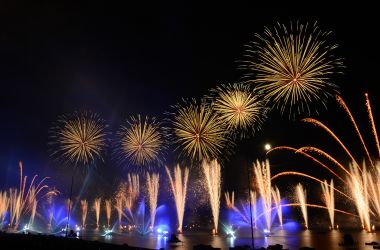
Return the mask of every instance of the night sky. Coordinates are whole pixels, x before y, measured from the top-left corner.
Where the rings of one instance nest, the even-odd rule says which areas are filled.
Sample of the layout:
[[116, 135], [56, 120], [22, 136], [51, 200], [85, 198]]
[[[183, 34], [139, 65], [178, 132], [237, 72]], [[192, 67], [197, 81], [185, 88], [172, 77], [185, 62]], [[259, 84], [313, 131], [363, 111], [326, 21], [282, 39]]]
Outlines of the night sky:
[[[100, 113], [114, 131], [127, 116], [140, 113], [163, 118], [163, 113], [183, 98], [200, 98], [210, 89], [220, 84], [239, 81], [242, 74], [237, 68], [237, 61], [242, 58], [245, 44], [253, 38], [254, 33], [262, 33], [265, 26], [272, 26], [277, 22], [287, 23], [291, 21], [318, 22], [321, 29], [333, 31], [332, 38], [340, 46], [336, 51], [336, 56], [344, 58], [344, 74], [333, 81], [340, 86], [340, 92], [356, 117], [367, 139], [371, 152], [375, 152], [374, 142], [370, 136], [364, 103], [364, 93], [369, 92], [376, 121], [380, 122], [379, 108], [380, 96], [377, 91], [380, 60], [378, 16], [377, 8], [370, 6], [347, 9], [331, 9], [327, 6], [306, 9], [284, 8], [265, 8], [252, 5], [231, 6], [220, 3], [209, 6], [178, 3], [171, 5], [154, 5], [147, 3], [137, 6], [104, 4], [71, 5], [50, 3], [43, 5], [1, 5], [0, 10], [0, 171], [0, 190], [18, 183], [18, 161], [23, 160], [26, 175], [52, 176], [51, 185], [55, 185], [65, 192], [72, 171], [57, 165], [49, 156], [48, 130], [59, 115], [85, 109]], [[299, 146], [304, 145], [316, 145], [347, 161], [335, 143], [321, 130], [289, 119], [274, 110], [256, 137], [238, 143], [234, 154], [224, 166], [224, 184], [226, 188], [242, 189], [244, 185], [242, 163], [265, 157], [264, 144]], [[357, 154], [363, 155], [352, 126], [344, 114], [333, 101], [329, 105], [329, 111], [322, 111], [317, 118], [329, 125]], [[113, 187], [115, 180], [126, 173], [106, 158], [105, 163], [99, 165], [90, 173], [92, 181], [107, 187]], [[323, 176], [322, 170], [288, 153], [277, 153], [269, 158], [273, 163], [273, 171], [289, 168], [298, 164], [307, 172]], [[80, 172], [82, 178], [88, 173]]]

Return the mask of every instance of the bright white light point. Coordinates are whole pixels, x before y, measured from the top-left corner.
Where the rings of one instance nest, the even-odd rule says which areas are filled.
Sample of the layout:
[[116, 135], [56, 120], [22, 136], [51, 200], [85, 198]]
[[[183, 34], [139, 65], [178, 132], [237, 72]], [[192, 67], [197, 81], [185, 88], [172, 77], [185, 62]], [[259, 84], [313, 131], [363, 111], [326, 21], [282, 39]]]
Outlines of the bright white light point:
[[265, 144], [265, 147], [264, 145], [265, 150], [270, 150], [271, 149], [271, 145], [269, 144]]

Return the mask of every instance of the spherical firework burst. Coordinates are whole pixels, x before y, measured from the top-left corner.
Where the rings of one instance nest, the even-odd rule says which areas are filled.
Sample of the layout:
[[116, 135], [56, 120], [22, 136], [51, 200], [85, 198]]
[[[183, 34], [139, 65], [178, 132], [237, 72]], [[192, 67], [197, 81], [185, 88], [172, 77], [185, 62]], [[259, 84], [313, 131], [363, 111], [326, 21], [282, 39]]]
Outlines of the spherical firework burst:
[[87, 165], [94, 161], [97, 158], [102, 159], [102, 154], [106, 145], [107, 126], [104, 121], [98, 114], [87, 112], [74, 112], [73, 114], [62, 116], [57, 123], [52, 129], [51, 138], [51, 143], [54, 147], [53, 156], [57, 156], [67, 163], [67, 161], [76, 164], [74, 165], [80, 164]]
[[182, 154], [196, 161], [206, 159], [208, 160], [218, 158], [222, 153], [223, 149], [227, 151], [227, 147], [233, 143], [229, 140], [225, 125], [220, 119], [218, 119], [216, 114], [211, 111], [213, 110], [203, 102], [199, 104], [194, 101], [186, 103], [183, 105], [179, 104], [174, 107], [176, 111], [173, 115], [172, 123], [175, 143], [178, 145], [176, 149], [180, 149]]
[[139, 115], [136, 117], [133, 116], [126, 121], [126, 125], [121, 126], [121, 127], [117, 134], [118, 135], [117, 148], [117, 155], [120, 161], [123, 162], [127, 160], [130, 164], [138, 166], [148, 166], [151, 164], [160, 163], [162, 159], [162, 152], [164, 148], [164, 136], [160, 128], [160, 123], [153, 118], [147, 117], [143, 118]]
[[216, 89], [211, 90], [211, 94], [212, 106], [218, 115], [218, 119], [222, 120], [222, 122], [226, 124], [228, 129], [234, 133], [240, 132], [242, 138], [244, 137], [246, 132], [250, 129], [253, 133], [257, 130], [259, 130], [266, 116], [266, 109], [264, 101], [259, 100], [257, 96], [248, 85], [240, 83], [235, 84], [231, 84], [218, 86]]
[[265, 28], [263, 36], [256, 34], [256, 40], [247, 45], [246, 54], [241, 64], [240, 68], [246, 71], [245, 78], [253, 83], [258, 84], [257, 88], [263, 95], [266, 100], [271, 101], [276, 108], [280, 109], [282, 114], [285, 110], [289, 110], [289, 116], [294, 116], [305, 111], [311, 114], [311, 105], [317, 102], [325, 106], [326, 101], [331, 95], [336, 93], [337, 86], [330, 81], [331, 76], [335, 73], [337, 68], [342, 67], [342, 60], [334, 57], [332, 53], [338, 46], [335, 44], [330, 44], [328, 40], [330, 32], [322, 32], [317, 25], [299, 24], [297, 21], [296, 25], [291, 23], [289, 28], [280, 23], [272, 29]]

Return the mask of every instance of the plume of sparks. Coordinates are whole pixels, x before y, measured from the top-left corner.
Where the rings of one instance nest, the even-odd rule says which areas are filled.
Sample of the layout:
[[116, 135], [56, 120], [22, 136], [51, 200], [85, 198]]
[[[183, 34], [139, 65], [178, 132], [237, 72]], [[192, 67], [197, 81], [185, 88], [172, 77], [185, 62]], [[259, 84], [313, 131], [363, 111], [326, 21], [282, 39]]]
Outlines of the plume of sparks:
[[298, 201], [300, 205], [301, 210], [303, 217], [306, 229], [307, 227], [308, 229], [308, 219], [307, 208], [306, 203], [307, 205], [306, 198], [306, 190], [301, 186], [303, 185], [299, 183], [296, 187], [296, 192]]
[[209, 162], [205, 160], [202, 163], [202, 168], [207, 185], [207, 187], [209, 194], [209, 199], [213, 217], [214, 227], [214, 233], [218, 233], [219, 211], [220, 206], [221, 190], [221, 167], [217, 160], [213, 160]]
[[100, 210], [101, 206], [101, 198], [96, 198], [94, 201], [94, 207], [96, 218], [96, 223], [98, 229], [99, 226]]
[[328, 212], [331, 225], [331, 228], [334, 228], [334, 214], [335, 208], [334, 189], [334, 184], [332, 179], [329, 186], [326, 180], [321, 184], [322, 189], [323, 199], [326, 205]]
[[126, 202], [126, 206], [127, 210], [131, 213], [133, 206], [137, 199], [140, 191], [139, 176], [140, 175], [134, 174], [128, 174], [128, 180], [127, 185], [128, 183], [127, 189]]
[[264, 161], [266, 162], [261, 162], [257, 160], [253, 167], [254, 168], [255, 178], [255, 182], [257, 185], [262, 201], [263, 211], [265, 211], [265, 218], [267, 230], [270, 231], [271, 227], [271, 216], [272, 194], [271, 182], [270, 165], [268, 160]]
[[6, 213], [8, 209], [9, 205], [9, 201], [10, 201], [6, 191], [1, 191], [0, 194], [0, 228], [1, 230], [5, 219]]
[[33, 200], [31, 204], [31, 213], [29, 223], [29, 227], [31, 227], [33, 225], [37, 209], [37, 202], [38, 204], [37, 200]]
[[172, 176], [168, 167], [165, 168], [170, 181], [171, 187], [173, 194], [176, 207], [178, 223], [178, 232], [182, 232], [184, 214], [185, 210], [185, 206], [187, 191], [187, 185], [189, 173], [189, 168], [185, 167], [183, 171], [181, 169], [179, 165], [177, 165], [174, 169], [174, 176]]
[[251, 87], [246, 84], [240, 83], [236, 83], [234, 84], [222, 85], [217, 87], [216, 89], [211, 90], [211, 94], [209, 98], [212, 100], [212, 107], [218, 115], [218, 117], [223, 123], [227, 125], [227, 129], [234, 133], [240, 133], [242, 138], [245, 137], [247, 131], [253, 132], [260, 130], [262, 124], [266, 116], [266, 109], [264, 101], [260, 100], [256, 94], [252, 91]]
[[217, 114], [213, 112], [211, 108], [203, 102], [198, 105], [195, 101], [187, 103], [186, 105], [178, 105], [174, 107], [176, 111], [173, 115], [172, 123], [173, 127], [174, 140], [177, 145], [177, 150], [180, 149], [180, 153], [194, 161], [203, 160], [203, 159], [208, 160], [219, 158], [225, 148], [233, 144], [230, 139], [226, 130], [225, 123], [218, 119]]
[[283, 114], [285, 110], [289, 110], [289, 116], [295, 116], [296, 113], [301, 113], [306, 111], [310, 114], [312, 110], [311, 103], [320, 102], [324, 107], [327, 99], [337, 92], [337, 86], [330, 81], [331, 76], [335, 74], [338, 68], [342, 67], [342, 60], [334, 57], [332, 52], [337, 48], [337, 44], [330, 44], [328, 40], [330, 32], [324, 32], [319, 29], [316, 23], [313, 25], [297, 23], [296, 24], [290, 23], [290, 28], [283, 24], [279, 24], [272, 29], [266, 27], [263, 35], [256, 34], [254, 41], [247, 45], [246, 50], [246, 54], [243, 59], [240, 68], [246, 72], [245, 79], [255, 84], [259, 84], [256, 89], [262, 92], [264, 99], [273, 103]]
[[110, 221], [112, 209], [112, 201], [110, 200], [105, 200], [105, 206], [107, 221], [107, 226], [109, 229], [110, 225]]
[[84, 228], [86, 224], [86, 221], [88, 209], [88, 204], [87, 200], [81, 200], [81, 204], [82, 216], [82, 227]]
[[366, 101], [366, 105], [368, 114], [371, 124], [373, 134], [375, 139], [378, 152], [378, 156], [380, 157], [380, 145], [378, 136], [374, 120], [371, 107], [369, 98], [367, 92], [365, 95]]
[[150, 213], [151, 223], [150, 227], [153, 231], [154, 226], [155, 218], [156, 213], [158, 196], [159, 190], [159, 174], [151, 174], [147, 173], [147, 179], [146, 186], [147, 184], [148, 197]]
[[281, 199], [280, 192], [278, 188], [279, 187], [276, 187], [272, 189], [272, 195], [274, 203], [276, 208], [277, 214], [279, 221], [281, 228], [283, 224], [282, 210]]
[[60, 158], [67, 162], [74, 163], [75, 165], [79, 164], [88, 165], [97, 159], [102, 159], [102, 154], [106, 146], [107, 126], [104, 121], [98, 114], [87, 112], [75, 112], [69, 115], [60, 117], [55, 126], [51, 130], [51, 144], [55, 146], [52, 155]]
[[257, 206], [256, 208], [257, 200], [257, 195], [255, 191], [250, 191], [250, 195], [251, 205], [252, 207], [251, 208], [253, 215], [252, 215], [254, 223], [254, 228], [258, 227], [257, 226], [256, 224], [257, 216]]
[[123, 197], [116, 197], [116, 202], [115, 207], [117, 211], [118, 217], [118, 223], [120, 228], [122, 227], [121, 220], [122, 222], [123, 208], [123, 203], [125, 198]]
[[117, 146], [117, 157], [121, 163], [127, 161], [131, 164], [137, 166], [149, 166], [152, 164], [160, 163], [162, 156], [162, 152], [164, 148], [164, 136], [161, 130], [159, 121], [158, 123], [155, 118], [149, 118], [147, 115], [144, 119], [139, 115], [137, 116], [133, 116], [126, 120], [126, 124], [121, 126], [117, 133], [118, 137]]

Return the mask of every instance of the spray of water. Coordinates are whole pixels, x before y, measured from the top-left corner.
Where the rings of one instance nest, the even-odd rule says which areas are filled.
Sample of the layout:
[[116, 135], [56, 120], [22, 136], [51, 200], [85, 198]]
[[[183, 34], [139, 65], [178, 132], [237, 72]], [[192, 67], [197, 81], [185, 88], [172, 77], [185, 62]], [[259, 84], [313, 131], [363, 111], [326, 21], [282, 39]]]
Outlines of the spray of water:
[[210, 161], [212, 162], [203, 161], [202, 166], [203, 171], [207, 185], [208, 193], [209, 191], [209, 196], [210, 204], [212, 212], [214, 225], [214, 232], [216, 233], [218, 232], [219, 210], [220, 206], [221, 188], [221, 169], [220, 165], [217, 161], [217, 160]]
[[178, 232], [182, 232], [184, 214], [185, 210], [185, 206], [187, 189], [187, 185], [189, 173], [189, 169], [187, 167], [182, 171], [179, 165], [177, 165], [174, 169], [174, 176], [173, 178], [168, 168], [166, 166], [166, 171], [170, 181], [171, 187], [173, 194], [176, 207], [178, 223]]
[[306, 195], [306, 190], [303, 188], [302, 184], [299, 183], [296, 187], [296, 191], [297, 197], [298, 202], [300, 205], [301, 210], [305, 225], [306, 228], [308, 228], [308, 222], [307, 205], [306, 207], [307, 202]]
[[151, 174], [147, 173], [147, 181], [146, 185], [147, 185], [148, 196], [148, 200], [150, 212], [151, 225], [150, 226], [151, 230], [153, 230], [154, 226], [157, 204], [159, 189], [159, 174]]

